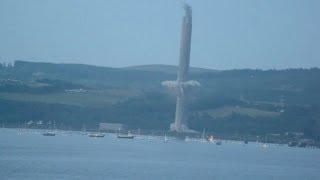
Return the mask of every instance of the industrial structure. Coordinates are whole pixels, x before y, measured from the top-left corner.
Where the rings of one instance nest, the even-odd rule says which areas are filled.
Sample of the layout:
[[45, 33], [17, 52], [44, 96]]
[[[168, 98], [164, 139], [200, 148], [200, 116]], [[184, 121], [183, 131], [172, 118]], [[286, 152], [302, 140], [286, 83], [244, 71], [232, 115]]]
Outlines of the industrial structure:
[[99, 130], [109, 132], [117, 132], [127, 129], [127, 126], [123, 124], [113, 123], [100, 123], [99, 126]]
[[169, 89], [174, 91], [177, 97], [176, 106], [175, 122], [170, 125], [170, 130], [178, 132], [189, 132], [193, 131], [188, 128], [188, 111], [187, 104], [188, 106], [187, 99], [188, 91], [193, 87], [200, 86], [200, 83], [196, 81], [188, 80], [189, 67], [190, 61], [191, 40], [192, 28], [192, 8], [188, 4], [184, 4], [185, 15], [182, 20], [181, 33], [180, 48], [179, 63], [178, 72], [178, 76], [176, 81], [165, 81], [161, 84], [169, 88]]

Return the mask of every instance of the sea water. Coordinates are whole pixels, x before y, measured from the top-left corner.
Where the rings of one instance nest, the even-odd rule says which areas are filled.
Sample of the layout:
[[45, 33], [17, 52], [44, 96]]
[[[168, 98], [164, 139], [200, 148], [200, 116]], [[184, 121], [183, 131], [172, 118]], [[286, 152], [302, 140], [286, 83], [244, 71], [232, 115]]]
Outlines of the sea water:
[[58, 133], [55, 137], [42, 136], [41, 132], [34, 130], [22, 133], [14, 129], [2, 129], [0, 133], [0, 179], [140, 179], [220, 179], [316, 179], [320, 179], [320, 149], [296, 148], [269, 144], [265, 149], [257, 143], [250, 143], [246, 145], [240, 142], [222, 141], [222, 145], [217, 145], [213, 143], [195, 142], [187, 142], [169, 137], [168, 143], [164, 143], [164, 137], [155, 137], [151, 138], [140, 136], [134, 139], [119, 139], [113, 134], [108, 134], [103, 138], [92, 138], [77, 132], [66, 134]]

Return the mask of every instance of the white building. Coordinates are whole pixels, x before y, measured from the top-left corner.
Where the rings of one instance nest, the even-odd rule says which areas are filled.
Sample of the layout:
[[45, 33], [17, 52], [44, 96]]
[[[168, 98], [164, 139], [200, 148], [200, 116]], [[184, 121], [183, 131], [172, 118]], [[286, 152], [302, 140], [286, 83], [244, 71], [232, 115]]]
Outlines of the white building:
[[99, 125], [99, 129], [103, 131], [116, 132], [126, 129], [126, 125], [122, 124], [114, 123], [100, 123]]

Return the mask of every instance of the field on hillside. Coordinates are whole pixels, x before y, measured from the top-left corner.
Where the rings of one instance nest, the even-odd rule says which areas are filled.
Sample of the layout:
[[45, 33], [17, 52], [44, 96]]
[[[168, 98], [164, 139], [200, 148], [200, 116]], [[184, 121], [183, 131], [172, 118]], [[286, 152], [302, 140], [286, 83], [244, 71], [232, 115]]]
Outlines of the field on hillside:
[[119, 103], [130, 98], [137, 96], [140, 94], [138, 91], [128, 90], [107, 90], [109, 91], [103, 90], [105, 91], [97, 91], [75, 92], [63, 92], [43, 94], [25, 93], [8, 93], [0, 92], [0, 98], [2, 99], [18, 101], [29, 102], [52, 103], [70, 105], [80, 106], [84, 107], [88, 106], [93, 107], [100, 107], [106, 105], [110, 105], [114, 104]]
[[208, 113], [211, 117], [218, 118], [223, 118], [233, 115], [231, 114], [236, 114], [245, 115], [253, 118], [258, 117], [273, 117], [278, 116], [282, 113], [278, 112], [262, 110], [251, 108], [236, 106], [223, 106], [225, 107], [221, 107], [214, 109], [212, 109], [204, 111], [200, 111], [200, 113]]

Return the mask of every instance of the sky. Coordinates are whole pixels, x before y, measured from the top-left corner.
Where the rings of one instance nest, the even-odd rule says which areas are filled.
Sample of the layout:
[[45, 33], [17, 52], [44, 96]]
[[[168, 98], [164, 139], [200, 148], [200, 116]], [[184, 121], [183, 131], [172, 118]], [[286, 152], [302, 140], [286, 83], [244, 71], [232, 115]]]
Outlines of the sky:
[[[18, 60], [59, 63], [77, 63], [111, 67], [123, 67], [136, 65], [157, 64], [178, 65], [181, 19], [184, 14], [180, 0], [0, 0], [0, 62], [11, 62]], [[193, 23], [190, 66], [222, 70], [247, 68], [256, 69], [276, 69], [320, 67], [320, 0], [315, 0], [187, 0], [193, 9]]]

